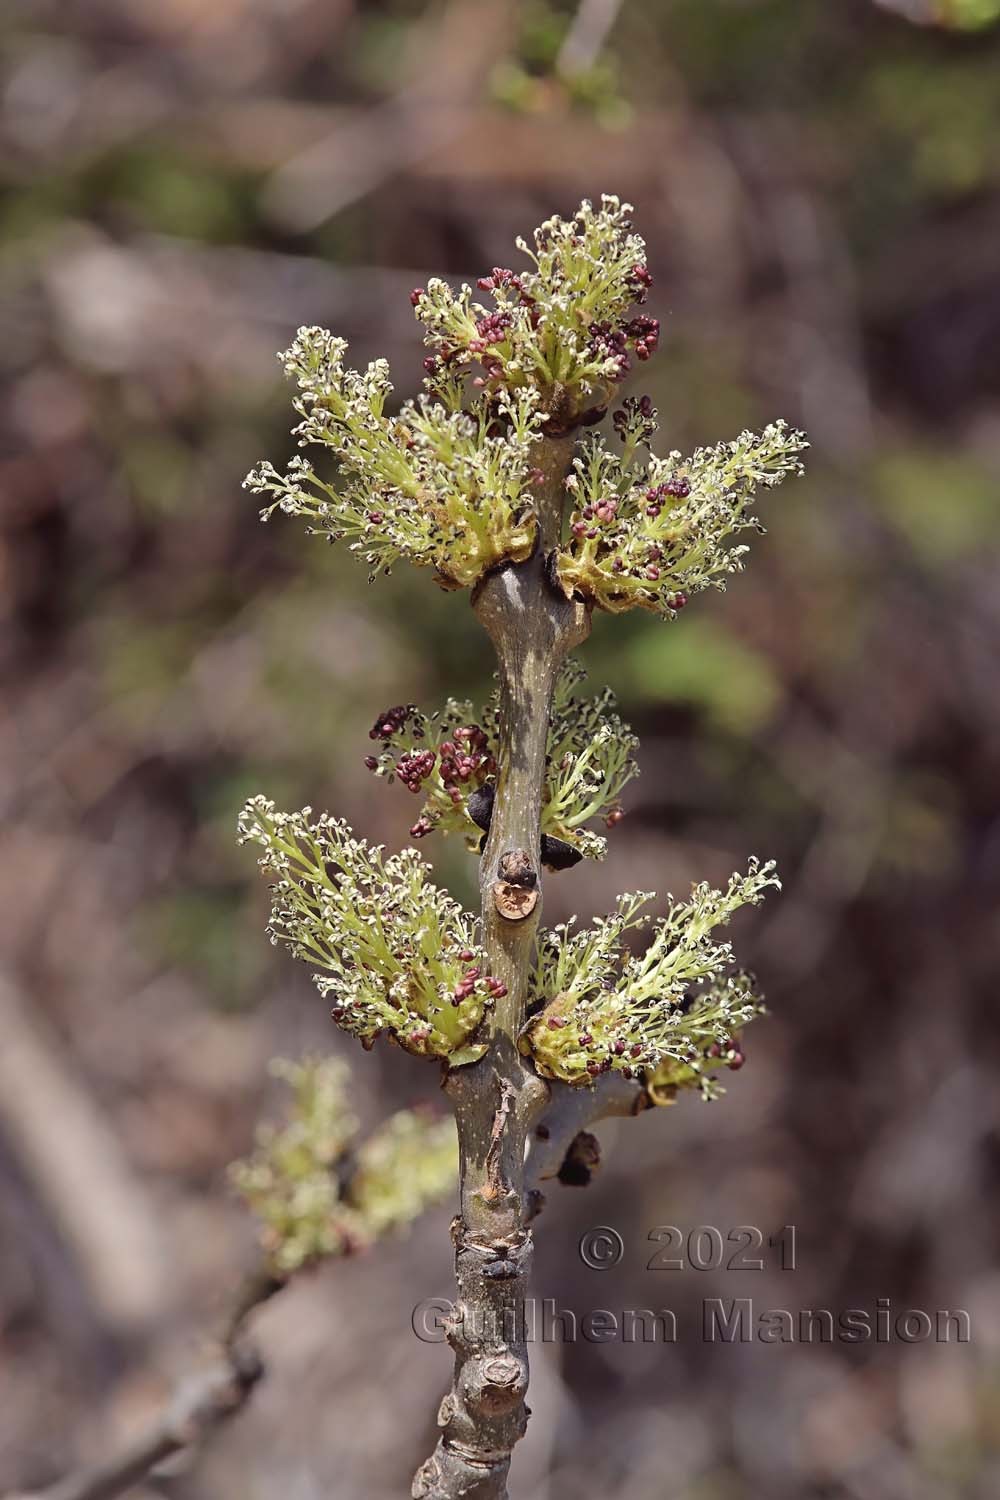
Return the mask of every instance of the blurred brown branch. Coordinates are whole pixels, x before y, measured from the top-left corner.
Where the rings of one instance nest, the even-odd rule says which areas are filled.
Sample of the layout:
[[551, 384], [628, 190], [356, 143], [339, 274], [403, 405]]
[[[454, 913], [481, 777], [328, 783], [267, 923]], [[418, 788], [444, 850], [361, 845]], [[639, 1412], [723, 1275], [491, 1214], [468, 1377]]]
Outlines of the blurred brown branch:
[[557, 59], [556, 72], [567, 75], [586, 70], [595, 63], [622, 8], [623, 0], [581, 0], [581, 4], [561, 46]]
[[11, 1497], [11, 1500], [113, 1500], [146, 1478], [160, 1463], [204, 1443], [218, 1428], [242, 1410], [265, 1370], [255, 1347], [241, 1337], [249, 1315], [285, 1285], [262, 1266], [242, 1280], [221, 1328], [219, 1357], [209, 1365], [182, 1378], [159, 1417], [118, 1455], [69, 1477], [32, 1496]]
[[46, 1036], [39, 1021], [30, 1015], [27, 1000], [11, 978], [0, 974], [0, 1125], [31, 1177], [49, 1213], [71, 1247], [89, 1295], [107, 1327], [122, 1334], [148, 1327], [164, 1314], [168, 1293], [163, 1236], [145, 1189], [128, 1164], [118, 1138], [52, 1038]]

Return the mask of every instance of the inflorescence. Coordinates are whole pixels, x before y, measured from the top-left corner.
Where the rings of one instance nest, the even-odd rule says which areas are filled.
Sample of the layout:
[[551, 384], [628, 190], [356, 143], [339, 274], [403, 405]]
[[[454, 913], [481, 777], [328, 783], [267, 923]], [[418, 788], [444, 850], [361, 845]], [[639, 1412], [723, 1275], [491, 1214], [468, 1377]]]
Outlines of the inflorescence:
[[277, 510], [308, 519], [311, 531], [348, 544], [376, 572], [404, 556], [417, 565], [433, 567], [444, 586], [465, 587], [503, 559], [523, 560], [530, 554], [536, 533], [532, 501], [532, 447], [541, 435], [542, 417], [534, 391], [500, 395], [493, 403], [480, 398], [463, 409], [460, 398], [447, 405], [426, 395], [403, 406], [397, 418], [384, 414], [392, 388], [385, 359], [372, 362], [363, 373], [343, 367], [346, 342], [316, 327], [300, 329], [291, 348], [279, 356], [287, 373], [297, 379], [300, 393], [294, 404], [303, 421], [293, 430], [301, 445], [328, 449], [340, 469], [339, 487], [322, 478], [304, 457], [295, 457], [283, 475], [266, 461], [249, 473], [244, 485], [255, 493], [274, 497], [260, 514], [266, 520]]
[[[297, 383], [298, 446], [325, 449], [337, 465], [337, 483], [323, 477], [303, 455], [293, 458], [284, 474], [265, 460], [246, 477], [247, 488], [268, 498], [262, 518], [278, 510], [307, 519], [311, 531], [345, 543], [377, 573], [401, 558], [432, 568], [443, 587], [469, 587], [500, 562], [526, 560], [536, 542], [535, 487], [545, 479], [537, 458], [537, 443], [601, 420], [635, 357], [645, 361], [658, 346], [659, 324], [644, 314], [632, 315], [652, 285], [642, 240], [631, 228], [631, 206], [605, 195], [598, 209], [586, 200], [571, 219], [550, 218], [534, 232], [533, 248], [518, 239], [533, 268], [519, 272], [497, 267], [477, 284], [494, 305], [481, 304], [467, 284], [455, 292], [441, 279], [413, 291], [411, 301], [429, 347], [424, 393], [391, 417], [385, 411], [393, 390], [386, 360], [375, 360], [362, 373], [344, 366], [347, 343], [318, 327], [304, 327], [280, 360]], [[682, 458], [678, 451], [660, 459], [647, 452], [657, 424], [649, 397], [627, 398], [612, 425], [625, 446], [618, 456], [592, 433], [565, 483], [573, 506], [566, 538], [553, 564], [564, 591], [612, 613], [638, 606], [671, 617], [697, 592], [741, 568], [745, 546], [726, 546], [733, 532], [761, 525], [747, 510], [754, 493], [800, 471], [804, 437], [781, 422]]]
[[430, 1204], [450, 1192], [457, 1177], [457, 1138], [452, 1118], [436, 1119], [408, 1109], [395, 1114], [359, 1146], [359, 1126], [345, 1095], [349, 1069], [338, 1058], [307, 1058], [298, 1064], [278, 1058], [270, 1069], [292, 1089], [291, 1116], [282, 1128], [261, 1127], [253, 1156], [230, 1167], [232, 1184], [261, 1221], [260, 1237], [271, 1274], [281, 1279], [324, 1258], [358, 1253], [384, 1234], [405, 1228]]
[[556, 558], [557, 575], [567, 595], [577, 594], [610, 613], [639, 607], [673, 618], [693, 594], [709, 586], [724, 587], [726, 576], [741, 569], [747, 547], [726, 545], [736, 531], [763, 527], [747, 508], [757, 488], [776, 486], [788, 475], [803, 472], [799, 456], [806, 445], [802, 434], [776, 421], [758, 435], [745, 431], [736, 440], [697, 450], [686, 460], [676, 451], [664, 458], [639, 456], [655, 426], [655, 413], [645, 399], [626, 403], [614, 422], [625, 446], [622, 456], [610, 452], [598, 435], [588, 435], [565, 483], [572, 502], [568, 536]]
[[433, 570], [444, 587], [468, 587], [499, 562], [525, 560], [536, 540], [535, 487], [545, 479], [535, 457], [538, 440], [598, 421], [630, 367], [631, 355], [645, 361], [655, 350], [660, 330], [654, 318], [630, 313], [651, 286], [642, 239], [631, 231], [630, 206], [606, 195], [597, 209], [586, 201], [571, 219], [552, 218], [535, 231], [533, 250], [520, 240], [534, 267], [520, 273], [497, 267], [477, 285], [492, 296], [492, 308], [475, 301], [469, 285], [455, 292], [438, 279], [410, 295], [429, 348], [424, 393], [392, 416], [385, 411], [393, 391], [386, 360], [372, 361], [363, 372], [345, 366], [346, 342], [319, 327], [303, 327], [279, 360], [299, 387], [294, 406], [301, 420], [293, 432], [301, 448], [325, 448], [338, 470], [335, 479], [324, 477], [305, 456], [295, 456], [284, 472], [262, 461], [244, 483], [267, 500], [261, 516], [267, 520], [276, 510], [306, 518], [311, 531], [345, 543], [368, 563], [372, 577], [402, 557]]
[[478, 290], [491, 294], [492, 309], [473, 299], [473, 289], [464, 285], [457, 293], [437, 278], [410, 297], [434, 354], [424, 362], [432, 389], [477, 365], [481, 371], [472, 383], [492, 396], [526, 390], [537, 392], [549, 421], [549, 435], [601, 417], [617, 387], [630, 371], [632, 354], [642, 362], [654, 354], [659, 338], [659, 322], [643, 314], [632, 315], [633, 304], [644, 302], [651, 284], [643, 239], [631, 230], [631, 205], [605, 194], [598, 209], [585, 200], [572, 218], [551, 217], [534, 232], [532, 247], [519, 237], [516, 247], [530, 258], [534, 268], [517, 272], [500, 266], [477, 282]]
[[[382, 852], [353, 837], [346, 825], [325, 815], [310, 823], [308, 809], [292, 814], [276, 813], [272, 803], [259, 796], [248, 803], [240, 818], [241, 842], [255, 842], [265, 850], [259, 864], [274, 875], [270, 935], [322, 971], [313, 976], [322, 993], [336, 995], [331, 1017], [368, 1047], [383, 1033], [413, 1053], [447, 1059], [452, 1067], [475, 1060], [485, 1048], [475, 1035], [493, 1001], [507, 992], [486, 970], [478, 922], [427, 880], [428, 867], [411, 847], [383, 861]], [[699, 883], [687, 902], [673, 903], [654, 925], [646, 951], [634, 956], [622, 946], [625, 933], [647, 926], [650, 892], [624, 895], [613, 913], [578, 931], [570, 921], [542, 934], [531, 984], [533, 1013], [520, 1042], [543, 1076], [583, 1085], [611, 1069], [646, 1080], [657, 1103], [672, 1097], [678, 1086], [697, 1085], [706, 1098], [714, 1094], [713, 1064], [742, 1065], [737, 1032], [763, 1008], [747, 975], [734, 971], [731, 945], [712, 936], [741, 906], [760, 903], [767, 888], [779, 886], [772, 864], [751, 860], [746, 876], [734, 875], [723, 892]]]
[[[562, 840], [585, 857], [603, 858], [607, 840], [585, 825], [600, 819], [610, 829], [623, 817], [620, 798], [625, 785], [639, 773], [633, 754], [639, 742], [617, 714], [614, 695], [609, 688], [590, 698], [578, 694], [587, 673], [578, 661], [564, 663], [556, 684], [549, 727], [541, 823], [541, 833]], [[492, 786], [497, 771], [492, 748], [497, 739], [497, 691], [478, 713], [470, 702], [449, 699], [442, 710], [428, 718], [413, 705], [396, 705], [378, 716], [369, 735], [384, 748], [366, 757], [367, 768], [390, 781], [397, 779], [412, 793], [425, 799], [409, 835], [417, 839], [433, 831], [464, 834], [471, 849], [479, 846], [482, 828], [469, 813], [469, 799], [478, 789]]]
[[[429, 352], [422, 396], [387, 415], [392, 389], [384, 359], [359, 372], [345, 366], [346, 342], [319, 328], [302, 328], [281, 362], [297, 384], [298, 444], [326, 450], [336, 470], [334, 483], [299, 455], [283, 474], [264, 462], [247, 477], [248, 488], [267, 497], [264, 519], [277, 510], [305, 517], [312, 531], [346, 543], [376, 574], [402, 557], [433, 570], [444, 587], [474, 586], [492, 567], [529, 558], [537, 543], [536, 495], [548, 472], [539, 443], [593, 426], [605, 415], [634, 359], [645, 361], [657, 348], [659, 325], [636, 309], [652, 286], [642, 239], [631, 229], [631, 206], [609, 196], [536, 229], [526, 270], [496, 269], [477, 283], [492, 305], [436, 279], [410, 295]], [[271, 937], [317, 968], [316, 984], [333, 999], [333, 1018], [368, 1047], [383, 1033], [413, 1053], [465, 1064], [485, 1053], [483, 1020], [506, 987], [487, 971], [479, 922], [433, 884], [415, 848], [386, 857], [328, 814], [281, 813], [259, 796], [240, 815], [240, 838], [262, 846], [261, 866], [274, 875]], [[567, 924], [542, 935], [533, 981], [534, 1011], [520, 1042], [544, 1077], [585, 1084], [611, 1069], [640, 1078], [657, 1103], [690, 1084], [710, 1098], [718, 1088], [713, 1069], [742, 1065], [739, 1031], [762, 1007], [747, 976], [734, 970], [731, 946], [712, 939], [714, 929], [777, 883], [773, 865], [754, 862], [722, 892], [702, 884], [654, 924], [646, 953], [632, 956], [622, 945], [625, 934], [646, 924], [647, 894], [621, 897], [615, 912], [580, 931]], [[561, 543], [545, 560], [548, 582], [571, 597], [612, 613], [638, 607], [672, 618], [702, 588], [723, 587], [748, 550], [732, 537], [761, 523], [749, 511], [754, 494], [800, 472], [805, 439], [782, 421], [684, 457], [651, 453], [658, 417], [648, 396], [625, 398], [611, 422], [620, 452], [593, 431], [584, 436], [564, 485], [572, 507]], [[409, 703], [388, 709], [374, 722], [368, 768], [423, 799], [410, 836], [457, 831], [476, 849], [490, 825], [497, 776], [498, 706], [496, 693], [481, 711], [454, 699], [430, 717]], [[636, 773], [634, 737], [617, 715], [611, 692], [581, 698], [582, 668], [571, 662], [558, 679], [549, 726], [539, 853], [547, 868], [567, 868], [583, 855], [601, 858], [606, 844], [590, 824], [618, 822], [622, 789]]]
[[354, 837], [347, 824], [324, 813], [311, 823], [309, 807], [294, 813], [276, 813], [273, 803], [258, 795], [247, 803], [239, 819], [240, 843], [253, 842], [265, 850], [258, 864], [274, 876], [269, 933], [273, 943], [285, 942], [296, 956], [321, 969], [313, 977], [322, 994], [334, 996], [332, 1019], [369, 1047], [385, 1032], [411, 1053], [469, 1061], [485, 1048], [466, 1045], [495, 999], [507, 993], [504, 985], [487, 972], [478, 921], [428, 879], [429, 868], [412, 847], [384, 859], [382, 850]]
[[650, 942], [643, 953], [633, 956], [622, 947], [625, 933], [645, 926], [649, 920], [642, 910], [653, 897], [644, 892], [620, 896], [615, 912], [578, 931], [572, 921], [546, 932], [541, 940], [532, 982], [537, 1008], [522, 1037], [522, 1049], [532, 1057], [540, 1074], [572, 1084], [585, 1083], [610, 1069], [657, 1080], [657, 1102], [664, 1102], [673, 1087], [696, 1084], [707, 1098], [718, 1090], [709, 1070], [719, 1063], [740, 1067], [743, 1056], [737, 1040], [738, 1030], [763, 1009], [748, 976], [735, 970], [731, 943], [715, 941], [712, 934], [742, 906], [761, 902], [768, 887], [779, 887], [773, 864], [751, 860], [746, 876], [734, 875], [723, 892], [703, 883], [694, 886], [689, 901], [671, 904], [665, 916], [654, 923]]

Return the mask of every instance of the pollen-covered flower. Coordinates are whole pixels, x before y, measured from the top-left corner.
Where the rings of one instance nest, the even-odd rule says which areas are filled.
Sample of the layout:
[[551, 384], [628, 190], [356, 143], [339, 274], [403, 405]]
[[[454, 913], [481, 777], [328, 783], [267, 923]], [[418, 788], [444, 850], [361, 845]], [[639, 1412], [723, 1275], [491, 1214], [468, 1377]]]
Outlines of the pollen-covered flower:
[[608, 829], [616, 825], [623, 815], [620, 799], [626, 784], [640, 773], [633, 754], [640, 742], [616, 712], [616, 697], [609, 687], [588, 698], [578, 692], [587, 675], [581, 664], [572, 659], [565, 663], [557, 680], [549, 726], [541, 830], [578, 848], [587, 858], [602, 859], [606, 851], [607, 840], [586, 825], [600, 820]]
[[724, 588], [726, 577], [742, 568], [746, 546], [729, 546], [732, 534], [750, 528], [764, 530], [747, 508], [756, 492], [802, 472], [800, 454], [807, 445], [802, 434], [776, 421], [758, 435], [747, 431], [734, 440], [698, 450], [685, 461], [679, 452], [640, 459], [637, 451], [649, 441], [652, 417], [638, 406], [624, 411], [617, 427], [626, 445], [621, 457], [611, 452], [597, 435], [588, 436], [575, 459], [567, 487], [573, 503], [566, 541], [557, 556], [557, 575], [567, 595], [578, 594], [606, 611], [621, 612], [637, 606], [672, 618], [693, 594], [709, 586]]
[[499, 267], [478, 281], [478, 290], [492, 294], [493, 308], [474, 300], [473, 289], [466, 285], [455, 291], [439, 279], [431, 280], [414, 300], [415, 315], [425, 327], [425, 340], [435, 353], [427, 366], [432, 390], [442, 378], [453, 379], [476, 365], [483, 371], [474, 383], [489, 394], [534, 389], [551, 421], [549, 431], [566, 430], [604, 409], [630, 368], [632, 354], [642, 361], [654, 352], [660, 331], [657, 321], [644, 315], [628, 316], [633, 305], [644, 301], [651, 283], [643, 240], [631, 230], [631, 205], [605, 194], [597, 208], [586, 199], [571, 218], [551, 217], [534, 232], [532, 245], [519, 237], [516, 248], [529, 257], [533, 267], [516, 271]]
[[535, 538], [532, 449], [542, 433], [543, 418], [536, 393], [529, 389], [464, 402], [454, 391], [448, 402], [425, 395], [404, 404], [398, 416], [388, 416], [385, 409], [392, 390], [386, 361], [377, 360], [360, 373], [343, 365], [347, 344], [321, 328], [300, 328], [293, 345], [279, 357], [300, 388], [294, 405], [302, 420], [294, 430], [300, 446], [324, 449], [331, 463], [328, 478], [303, 456], [295, 457], [283, 474], [265, 461], [248, 474], [245, 484], [253, 493], [271, 497], [261, 514], [266, 521], [277, 510], [307, 519], [310, 531], [347, 544], [376, 573], [403, 557], [420, 566], [432, 567], [445, 586], [466, 587], [503, 559], [522, 560], [530, 554]]
[[543, 934], [531, 983], [537, 1009], [522, 1037], [522, 1049], [544, 1076], [582, 1084], [610, 1069], [647, 1078], [664, 1065], [683, 1065], [690, 1075], [671, 1078], [670, 1082], [699, 1082], [706, 1077], [713, 1045], [729, 1047], [736, 1032], [762, 1009], [746, 975], [734, 972], [731, 943], [714, 941], [713, 933], [743, 905], [760, 903], [768, 887], [779, 887], [773, 864], [751, 860], [746, 876], [734, 875], [724, 891], [702, 883], [694, 886], [689, 901], [671, 904], [665, 916], [654, 923], [646, 951], [633, 956], [622, 946], [625, 933], [649, 924], [643, 910], [652, 898], [650, 892], [620, 896], [615, 912], [578, 931], [570, 921]]
[[356, 838], [346, 823], [324, 814], [310, 822], [310, 808], [293, 813], [276, 813], [273, 803], [258, 795], [247, 803], [239, 819], [240, 843], [254, 842], [264, 850], [258, 864], [273, 876], [270, 934], [273, 943], [286, 942], [295, 956], [319, 968], [313, 977], [322, 994], [332, 999], [332, 1019], [369, 1047], [385, 1032], [411, 1053], [468, 1062], [486, 1048], [470, 1040], [503, 985], [489, 974], [477, 920], [427, 878], [430, 868], [411, 847], [384, 859], [382, 850]]
[[[625, 786], [639, 771], [633, 755], [639, 741], [617, 714], [614, 695], [608, 688], [589, 698], [578, 693], [587, 673], [580, 663], [572, 659], [563, 665], [557, 680], [549, 725], [541, 818], [541, 834], [564, 841], [587, 858], [603, 858], [607, 841], [587, 825], [601, 820], [609, 828], [621, 819], [620, 797]], [[469, 813], [469, 799], [478, 789], [492, 785], [497, 770], [492, 748], [497, 744], [498, 695], [496, 691], [480, 711], [470, 702], [449, 699], [441, 711], [427, 717], [412, 705], [392, 707], [377, 717], [370, 734], [383, 746], [380, 754], [365, 758], [370, 770], [390, 781], [396, 779], [424, 800], [410, 836], [422, 837], [433, 831], [462, 833], [472, 849], [480, 845], [483, 823]]]

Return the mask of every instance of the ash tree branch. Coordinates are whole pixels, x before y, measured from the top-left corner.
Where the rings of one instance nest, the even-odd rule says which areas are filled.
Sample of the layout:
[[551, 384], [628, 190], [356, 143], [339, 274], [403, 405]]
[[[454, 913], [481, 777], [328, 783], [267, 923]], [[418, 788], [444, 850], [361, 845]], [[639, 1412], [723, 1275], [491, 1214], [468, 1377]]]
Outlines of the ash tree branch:
[[226, 1423], [242, 1411], [264, 1373], [264, 1365], [253, 1344], [243, 1337], [246, 1322], [255, 1309], [275, 1295], [287, 1283], [275, 1277], [263, 1264], [242, 1280], [223, 1319], [219, 1336], [220, 1353], [212, 1363], [181, 1378], [161, 1413], [122, 1452], [32, 1495], [9, 1496], [9, 1500], [113, 1500], [146, 1479], [162, 1462], [204, 1444]]
[[557, 594], [546, 578], [545, 557], [560, 539], [565, 476], [573, 450], [573, 438], [556, 438], [540, 443], [539, 544], [526, 563], [504, 565], [486, 577], [473, 596], [473, 608], [495, 646], [500, 680], [498, 778], [489, 831], [480, 866], [483, 923], [490, 970], [507, 988], [493, 1013], [490, 1050], [478, 1063], [451, 1071], [446, 1086], [455, 1110], [460, 1142], [461, 1204], [455, 1227], [457, 1296], [447, 1333], [456, 1357], [453, 1382], [439, 1409], [440, 1441], [414, 1480], [412, 1495], [421, 1500], [504, 1500], [511, 1453], [526, 1428], [528, 1367], [524, 1311], [533, 1247], [525, 1206], [524, 1165], [527, 1134], [551, 1097], [549, 1088], [519, 1054], [518, 1038], [525, 1021], [528, 985], [541, 907], [541, 887], [538, 856], [547, 735], [555, 677], [564, 655], [590, 633], [590, 610]]
[[543, 1184], [557, 1178], [576, 1137], [589, 1126], [607, 1118], [635, 1116], [651, 1105], [644, 1084], [639, 1078], [627, 1079], [617, 1071], [602, 1075], [591, 1087], [572, 1086], [556, 1081], [550, 1084], [550, 1102], [535, 1125], [530, 1139], [525, 1169], [525, 1188], [528, 1199], [528, 1215], [533, 1218], [541, 1211], [545, 1201]]

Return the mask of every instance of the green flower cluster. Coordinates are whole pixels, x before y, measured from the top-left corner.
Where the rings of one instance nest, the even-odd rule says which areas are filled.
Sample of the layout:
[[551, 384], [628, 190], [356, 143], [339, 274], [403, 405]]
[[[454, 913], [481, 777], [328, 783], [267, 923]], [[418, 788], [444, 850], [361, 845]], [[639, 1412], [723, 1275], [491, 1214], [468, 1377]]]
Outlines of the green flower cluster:
[[458, 1165], [456, 1132], [452, 1119], [434, 1120], [411, 1110], [396, 1114], [362, 1144], [357, 1145], [358, 1123], [346, 1100], [347, 1066], [335, 1058], [308, 1058], [299, 1064], [276, 1059], [271, 1070], [288, 1084], [294, 1097], [290, 1120], [281, 1128], [261, 1127], [253, 1156], [233, 1164], [229, 1171], [233, 1185], [261, 1221], [261, 1239], [272, 1275], [282, 1278], [323, 1258], [357, 1253], [388, 1232], [405, 1228], [430, 1204], [444, 1197], [455, 1185]]
[[334, 996], [332, 1019], [368, 1047], [385, 1032], [411, 1053], [471, 1062], [486, 1046], [469, 1042], [494, 999], [506, 993], [504, 986], [487, 973], [478, 921], [428, 879], [429, 867], [411, 847], [385, 859], [381, 850], [354, 836], [346, 823], [324, 814], [311, 823], [309, 807], [294, 813], [276, 813], [273, 803], [258, 795], [247, 803], [239, 818], [240, 843], [256, 843], [265, 851], [258, 864], [274, 876], [270, 935], [273, 943], [286, 942], [294, 955], [320, 968], [313, 978], [322, 994]]
[[536, 533], [532, 499], [532, 446], [541, 435], [542, 421], [536, 394], [529, 390], [464, 404], [454, 392], [450, 403], [423, 397], [405, 404], [396, 418], [385, 415], [392, 388], [385, 359], [372, 362], [363, 373], [344, 367], [345, 342], [320, 328], [301, 328], [291, 348], [278, 357], [300, 388], [294, 405], [302, 420], [294, 430], [300, 445], [322, 447], [336, 460], [340, 482], [337, 486], [322, 478], [304, 457], [294, 457], [284, 475], [264, 461], [243, 482], [254, 493], [273, 497], [261, 513], [265, 521], [277, 510], [308, 519], [311, 531], [345, 543], [377, 573], [404, 556], [416, 565], [434, 567], [443, 586], [465, 587], [502, 559], [522, 560], [530, 554]]
[[660, 331], [655, 319], [628, 316], [632, 304], [644, 301], [651, 279], [646, 268], [645, 244], [630, 226], [631, 205], [605, 194], [598, 209], [586, 199], [572, 218], [551, 217], [534, 232], [532, 247], [519, 237], [515, 244], [532, 260], [535, 269], [516, 272], [499, 266], [477, 286], [492, 295], [492, 309], [473, 299], [473, 289], [465, 284], [456, 292], [437, 278], [412, 294], [417, 317], [426, 329], [425, 339], [436, 355], [427, 365], [432, 389], [461, 377], [472, 364], [483, 369], [476, 383], [490, 393], [536, 390], [550, 419], [549, 433], [569, 429], [585, 415], [601, 414], [630, 367], [630, 353], [644, 360], [654, 352]]
[[571, 658], [563, 667], [556, 683], [548, 733], [541, 831], [576, 846], [585, 857], [600, 859], [606, 854], [607, 840], [584, 825], [601, 819], [608, 828], [615, 826], [623, 815], [619, 799], [625, 787], [640, 771], [633, 754], [640, 742], [616, 712], [616, 695], [607, 687], [589, 699], [577, 693], [587, 674], [581, 664]]
[[[586, 857], [601, 859], [606, 851], [606, 839], [584, 825], [602, 818], [609, 828], [621, 819], [620, 798], [626, 784], [639, 773], [633, 753], [639, 742], [616, 712], [616, 699], [609, 688], [589, 698], [578, 694], [587, 672], [577, 660], [565, 662], [556, 683], [549, 727], [541, 822], [541, 833], [564, 840]], [[498, 694], [496, 690], [480, 711], [471, 702], [449, 699], [441, 710], [428, 717], [411, 704], [388, 710], [376, 720], [370, 735], [385, 746], [381, 753], [365, 758], [372, 772], [391, 781], [398, 779], [412, 792], [425, 798], [410, 836], [421, 837], [433, 831], [463, 834], [470, 849], [478, 848], [482, 833], [468, 814], [468, 795], [494, 780], [496, 768], [491, 747], [497, 743]]]
[[725, 890], [712, 889], [706, 882], [694, 886], [689, 901], [671, 904], [666, 915], [655, 923], [646, 951], [636, 956], [623, 949], [623, 935], [649, 922], [642, 910], [652, 898], [650, 892], [620, 896], [615, 912], [576, 932], [572, 921], [543, 934], [532, 979], [537, 1010], [526, 1027], [520, 1044], [542, 1075], [577, 1085], [613, 1068], [627, 1075], [657, 1076], [661, 1093], [671, 1085], [695, 1083], [709, 1096], [713, 1088], [705, 1070], [713, 1056], [731, 1064], [741, 1057], [734, 1034], [763, 1008], [746, 974], [734, 973], [731, 943], [715, 941], [712, 933], [744, 905], [760, 903], [768, 887], [779, 887], [773, 864], [751, 860], [746, 876], [734, 875]]
[[[440, 279], [412, 292], [411, 301], [425, 329], [427, 390], [392, 417], [386, 410], [393, 392], [386, 360], [375, 360], [362, 372], [345, 366], [346, 342], [319, 327], [303, 327], [280, 361], [299, 387], [294, 406], [301, 420], [293, 432], [300, 446], [326, 450], [336, 474], [325, 478], [305, 456], [295, 456], [283, 473], [265, 460], [248, 474], [245, 487], [267, 499], [261, 518], [267, 519], [277, 510], [306, 519], [312, 532], [346, 544], [367, 562], [373, 577], [402, 557], [433, 569], [443, 587], [466, 587], [503, 560], [524, 561], [537, 537], [533, 487], [544, 480], [533, 450], [539, 439], [599, 418], [630, 367], [630, 353], [646, 360], [656, 347], [659, 330], [655, 319], [627, 316], [632, 303], [644, 300], [650, 283], [642, 240], [630, 230], [630, 206], [605, 196], [598, 210], [585, 201], [572, 219], [552, 218], [535, 231], [533, 249], [518, 241], [535, 266], [519, 274], [498, 267], [478, 285], [493, 294], [492, 309], [474, 301], [470, 286], [454, 292]], [[484, 372], [468, 385], [469, 366], [476, 362]]]
[[[272, 804], [260, 796], [249, 802], [240, 817], [241, 842], [256, 842], [265, 850], [259, 864], [274, 875], [270, 935], [322, 970], [313, 976], [322, 993], [336, 995], [332, 1018], [369, 1047], [384, 1032], [413, 1054], [447, 1059], [452, 1067], [476, 1060], [486, 1049], [474, 1036], [489, 1007], [506, 989], [487, 973], [477, 921], [427, 880], [428, 868], [411, 847], [387, 859], [326, 814], [310, 823], [308, 809], [292, 814], [276, 813]], [[632, 956], [622, 944], [626, 933], [647, 926], [650, 892], [620, 896], [615, 912], [577, 931], [573, 921], [542, 933], [531, 982], [533, 1014], [521, 1037], [521, 1047], [544, 1077], [585, 1084], [609, 1068], [646, 1079], [655, 1102], [667, 1102], [680, 1086], [696, 1085], [710, 1098], [715, 1086], [709, 1070], [718, 1060], [735, 1068], [743, 1062], [735, 1035], [763, 1007], [747, 976], [733, 971], [732, 945], [712, 936], [741, 906], [759, 903], [768, 887], [779, 887], [773, 864], [751, 860], [746, 876], [734, 875], [724, 891], [698, 884], [687, 902], [673, 903], [655, 924], [646, 951]], [[352, 1124], [326, 1112], [331, 1153]], [[314, 1100], [314, 1115], [327, 1106]]]
[[673, 618], [693, 594], [709, 586], [724, 588], [726, 576], [740, 569], [747, 547], [726, 545], [733, 533], [749, 528], [764, 529], [747, 508], [758, 488], [769, 488], [803, 471], [799, 456], [807, 445], [803, 436], [780, 421], [768, 425], [760, 435], [745, 430], [736, 440], [697, 450], [688, 460], [675, 451], [665, 458], [637, 456], [655, 427], [655, 413], [636, 422], [637, 404], [633, 402], [616, 423], [627, 445], [621, 458], [609, 451], [598, 434], [588, 436], [565, 483], [573, 501], [568, 537], [557, 556], [558, 577], [568, 596], [575, 593], [612, 613], [639, 607]]

